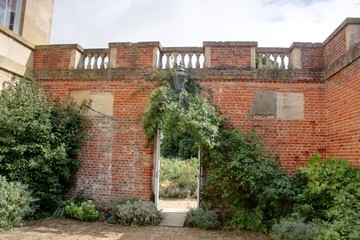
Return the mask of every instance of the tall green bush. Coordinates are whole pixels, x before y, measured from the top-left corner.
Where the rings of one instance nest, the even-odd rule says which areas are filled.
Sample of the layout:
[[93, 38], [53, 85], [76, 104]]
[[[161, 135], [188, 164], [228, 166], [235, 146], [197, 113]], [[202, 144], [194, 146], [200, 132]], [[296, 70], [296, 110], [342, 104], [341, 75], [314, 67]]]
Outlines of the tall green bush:
[[32, 191], [34, 197], [38, 199], [38, 203], [37, 216], [49, 213], [54, 210], [61, 201], [62, 195], [68, 188], [73, 175], [80, 165], [75, 156], [86, 133], [86, 119], [82, 114], [82, 110], [75, 105], [70, 103], [63, 105], [50, 102], [46, 96], [45, 92], [34, 80], [20, 79], [6, 83], [0, 95], [0, 174], [5, 176], [12, 181], [19, 181], [27, 184]]
[[11, 228], [16, 227], [21, 225], [25, 216], [31, 213], [32, 211], [31, 205], [34, 200], [30, 193], [25, 185], [18, 182], [8, 182], [4, 176], [0, 176], [0, 229], [4, 229], [6, 230]]
[[[275, 159], [266, 149], [264, 143], [259, 135], [254, 132], [247, 132], [243, 133], [232, 129], [221, 128], [219, 138], [219, 144], [214, 147], [203, 152], [203, 158], [206, 164], [206, 167], [209, 172], [205, 187], [206, 201], [210, 203], [214, 206], [223, 209], [229, 206], [233, 206], [235, 210], [257, 211], [262, 220], [262, 224], [266, 224], [287, 214], [291, 209], [291, 200], [294, 194], [290, 183], [289, 176], [281, 170]], [[232, 219], [232, 223], [241, 222], [236, 219]], [[242, 215], [233, 215], [235, 217]]]

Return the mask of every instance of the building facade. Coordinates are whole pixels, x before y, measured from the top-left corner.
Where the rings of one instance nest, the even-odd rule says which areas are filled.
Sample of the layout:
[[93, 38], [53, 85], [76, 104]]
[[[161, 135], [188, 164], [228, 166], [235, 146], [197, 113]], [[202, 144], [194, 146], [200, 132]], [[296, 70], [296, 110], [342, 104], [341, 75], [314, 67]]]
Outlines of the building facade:
[[2, 0], [0, 3], [0, 89], [3, 82], [9, 80], [14, 76], [27, 76], [31, 75], [33, 69], [34, 55], [34, 49], [36, 44], [48, 44], [50, 39], [50, 38], [54, 0]]

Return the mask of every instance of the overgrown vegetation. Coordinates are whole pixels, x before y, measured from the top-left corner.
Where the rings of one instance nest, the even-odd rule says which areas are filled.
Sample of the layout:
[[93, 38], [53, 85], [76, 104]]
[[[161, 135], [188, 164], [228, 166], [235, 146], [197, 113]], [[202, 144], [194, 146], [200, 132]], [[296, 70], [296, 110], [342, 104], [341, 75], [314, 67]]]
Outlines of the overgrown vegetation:
[[[151, 94], [144, 118], [144, 128], [149, 142], [153, 139], [160, 127], [166, 135], [172, 136], [176, 140], [178, 136], [189, 135], [200, 149], [207, 172], [203, 206], [207, 209], [215, 209], [226, 228], [239, 229], [244, 228], [252, 230], [268, 232], [271, 228], [273, 239], [360, 239], [360, 206], [360, 180], [360, 169], [350, 166], [347, 161], [339, 159], [329, 159], [321, 162], [320, 155], [310, 159], [309, 165], [300, 169], [292, 175], [287, 174], [279, 167], [276, 156], [268, 152], [261, 137], [255, 132], [244, 132], [234, 129], [221, 118], [205, 93], [200, 94], [201, 89], [196, 80], [191, 78], [186, 78], [183, 90], [176, 90], [172, 82], [176, 78], [173, 71], [163, 73], [166, 78], [162, 86]], [[188, 219], [200, 219], [206, 210], [200, 209], [189, 212]], [[197, 224], [189, 225], [203, 227], [200, 220]], [[293, 229], [291, 234], [285, 234], [289, 229]]]
[[0, 229], [4, 229], [7, 230], [16, 227], [21, 226], [23, 222], [24, 217], [33, 211], [31, 205], [34, 201], [34, 199], [31, 195], [31, 193], [24, 184], [22, 184], [19, 182], [8, 182], [4, 176], [0, 176]]
[[155, 204], [151, 202], [147, 202], [139, 200], [126, 200], [118, 202], [113, 208], [112, 211], [112, 215], [109, 222], [113, 223], [117, 223], [123, 225], [145, 226], [148, 225], [155, 225], [159, 224], [161, 219], [159, 211], [156, 208]]
[[188, 160], [181, 160], [161, 158], [161, 163], [160, 186], [160, 197], [175, 198], [185, 198], [189, 195], [192, 196], [196, 196], [197, 192], [198, 179], [197, 175], [198, 175], [199, 162], [197, 158], [192, 158]]
[[82, 109], [71, 103], [64, 104], [60, 104], [49, 101], [43, 89], [37, 85], [36, 80], [19, 79], [6, 83], [0, 95], [0, 175], [6, 176], [9, 181], [18, 181], [27, 184], [33, 195], [37, 200], [36, 204], [35, 215], [37, 217], [45, 216], [52, 212], [62, 200], [62, 195], [68, 188], [72, 182], [72, 176], [80, 166], [79, 161], [74, 157], [80, 148], [80, 145], [86, 134], [86, 119], [82, 113]]

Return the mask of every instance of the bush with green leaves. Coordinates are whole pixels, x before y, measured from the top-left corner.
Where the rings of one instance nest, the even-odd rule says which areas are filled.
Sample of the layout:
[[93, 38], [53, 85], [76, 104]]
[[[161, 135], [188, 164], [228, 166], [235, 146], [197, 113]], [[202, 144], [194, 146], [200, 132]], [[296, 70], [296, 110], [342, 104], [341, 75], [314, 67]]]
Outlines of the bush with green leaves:
[[96, 220], [100, 218], [101, 214], [97, 210], [95, 205], [91, 200], [87, 200], [77, 204], [75, 202], [71, 201], [65, 208], [65, 214], [71, 218], [77, 219], [78, 220], [91, 222]]
[[299, 169], [299, 173], [298, 178], [302, 178], [306, 181], [302, 185], [302, 191], [296, 196], [296, 203], [294, 207], [294, 214], [303, 217], [308, 221], [315, 219], [319, 219], [323, 220], [323, 228], [319, 235], [326, 239], [353, 239], [360, 238], [360, 169], [355, 167], [350, 166], [347, 160], [333, 158], [322, 161], [319, 154], [310, 159], [307, 166]]
[[112, 212], [111, 223], [118, 223], [122, 225], [131, 225], [140, 226], [151, 225], [155, 225], [159, 224], [161, 219], [160, 214], [153, 202], [147, 202], [140, 200], [127, 200], [126, 202], [122, 201], [117, 204], [113, 207]]
[[198, 180], [199, 162], [197, 158], [192, 158], [188, 160], [184, 160], [170, 159], [162, 158], [160, 162], [161, 162], [160, 182], [160, 197], [181, 198], [187, 197], [190, 191], [190, 195], [196, 195]]
[[263, 222], [263, 213], [258, 206], [256, 209], [251, 210], [244, 208], [237, 208], [235, 212], [231, 218], [225, 222], [225, 227], [231, 229], [246, 229], [260, 232], [264, 232], [266, 229], [266, 227]]
[[87, 121], [82, 113], [82, 109], [71, 103], [65, 104], [60, 104], [52, 102], [48, 99], [44, 90], [34, 80], [22, 79], [18, 79], [6, 83], [0, 94], [0, 174], [7, 177], [10, 181], [20, 181], [27, 184], [33, 195], [37, 200], [36, 216], [39, 217], [47, 215], [53, 211], [62, 200], [62, 194], [71, 186], [74, 174], [80, 166], [79, 162], [76, 158], [76, 153], [80, 150], [81, 142], [84, 138], [86, 134]]
[[236, 209], [243, 209], [249, 212], [257, 211], [262, 213], [262, 224], [270, 226], [274, 220], [279, 219], [291, 211], [291, 204], [294, 194], [289, 177], [278, 165], [275, 158], [267, 150], [261, 136], [254, 132], [243, 132], [233, 129], [221, 128], [219, 135], [219, 144], [212, 148], [207, 149], [203, 151], [203, 158], [206, 163], [206, 167], [209, 173], [205, 185], [205, 200], [212, 208], [225, 209], [229, 206], [233, 206]]
[[284, 218], [278, 223], [273, 225], [271, 229], [270, 235], [272, 240], [308, 240], [317, 239], [316, 234], [317, 233], [321, 230], [321, 224], [316, 222], [305, 222], [304, 219], [300, 219]]
[[14, 227], [21, 226], [23, 221], [24, 217], [31, 213], [33, 210], [30, 205], [34, 202], [34, 198], [32, 197], [30, 192], [28, 191], [27, 186], [18, 182], [8, 182], [4, 176], [0, 176], [0, 229], [10, 229]]
[[198, 209], [191, 209], [187, 212], [185, 222], [185, 226], [191, 227], [195, 227], [203, 229], [217, 229], [221, 227], [221, 223], [218, 218], [218, 216], [214, 210], [205, 210], [201, 208], [196, 208]]

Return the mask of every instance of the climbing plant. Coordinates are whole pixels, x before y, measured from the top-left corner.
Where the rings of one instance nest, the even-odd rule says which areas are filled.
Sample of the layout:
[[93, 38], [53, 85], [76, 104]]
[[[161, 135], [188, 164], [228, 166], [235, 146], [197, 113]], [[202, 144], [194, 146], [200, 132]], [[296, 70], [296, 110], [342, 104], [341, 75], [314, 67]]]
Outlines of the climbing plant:
[[209, 99], [206, 95], [201, 95], [201, 88], [197, 80], [190, 76], [184, 77], [182, 89], [178, 90], [175, 85], [176, 75], [176, 69], [159, 72], [156, 77], [160, 82], [160, 87], [155, 90], [150, 94], [148, 103], [145, 111], [143, 124], [148, 143], [152, 141], [156, 135], [159, 128], [161, 128], [164, 137], [175, 138], [180, 135], [188, 134], [194, 138], [198, 146], [214, 146], [216, 142], [216, 138], [218, 134], [222, 119]]

